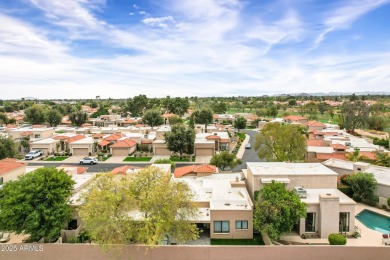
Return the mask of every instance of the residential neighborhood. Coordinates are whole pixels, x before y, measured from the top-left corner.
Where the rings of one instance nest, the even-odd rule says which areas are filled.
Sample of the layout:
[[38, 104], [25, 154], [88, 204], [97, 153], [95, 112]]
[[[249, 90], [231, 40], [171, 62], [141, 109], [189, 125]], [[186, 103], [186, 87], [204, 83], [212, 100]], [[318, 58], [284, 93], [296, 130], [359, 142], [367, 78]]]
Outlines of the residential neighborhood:
[[204, 260], [245, 259], [299, 260], [304, 259], [390, 259], [390, 27], [390, 0], [287, 1], [283, 0], [179, 0], [131, 0], [13, 0], [0, 3], [0, 258], [9, 260], [134, 259]]

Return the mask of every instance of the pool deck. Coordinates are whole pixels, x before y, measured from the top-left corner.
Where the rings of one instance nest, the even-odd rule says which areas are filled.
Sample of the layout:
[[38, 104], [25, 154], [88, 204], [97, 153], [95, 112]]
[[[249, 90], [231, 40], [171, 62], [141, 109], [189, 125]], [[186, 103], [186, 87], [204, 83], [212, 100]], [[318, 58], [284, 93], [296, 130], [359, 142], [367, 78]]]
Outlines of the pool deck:
[[[355, 226], [359, 227], [361, 233], [361, 237], [356, 239], [354, 238], [347, 238], [347, 246], [386, 246], [382, 242], [382, 233], [368, 228], [357, 219], [355, 217]], [[321, 239], [317, 238], [313, 239], [303, 239], [297, 234], [293, 234], [289, 233], [291, 234], [286, 234], [282, 235], [281, 240], [305, 244], [329, 244], [327, 239]], [[355, 216], [365, 209], [384, 215], [390, 217], [390, 212], [385, 211], [380, 209], [359, 203], [357, 203], [355, 207]]]

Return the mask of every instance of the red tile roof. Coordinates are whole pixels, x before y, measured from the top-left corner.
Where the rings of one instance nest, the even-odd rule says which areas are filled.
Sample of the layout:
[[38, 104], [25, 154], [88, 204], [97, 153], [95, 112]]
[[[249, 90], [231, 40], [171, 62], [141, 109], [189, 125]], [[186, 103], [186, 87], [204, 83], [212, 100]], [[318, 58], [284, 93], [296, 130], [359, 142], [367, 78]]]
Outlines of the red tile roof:
[[[371, 160], [372, 160], [376, 161], [377, 159], [375, 155], [375, 152], [361, 151], [359, 152], [359, 156], [363, 156]], [[390, 153], [387, 154], [390, 156]]]
[[141, 142], [143, 144], [152, 144], [153, 142], [153, 140], [149, 139], [142, 139]]
[[348, 147], [344, 145], [340, 144], [332, 144], [331, 147], [335, 149], [342, 150], [340, 149], [345, 150], [348, 148]]
[[8, 158], [0, 160], [0, 175], [13, 171], [19, 168], [24, 167], [28, 164], [27, 163], [19, 162], [15, 159], [11, 158]]
[[231, 142], [230, 139], [222, 139], [221, 138], [220, 143], [230, 143]]
[[216, 166], [212, 165], [204, 164], [202, 165], [195, 165], [180, 167], [176, 168], [174, 172], [174, 176], [175, 178], [179, 178], [185, 175], [192, 173], [216, 173], [217, 171], [217, 170]]
[[82, 127], [88, 126], [92, 126], [92, 124], [90, 123], [85, 123], [81, 125], [83, 126]]
[[307, 142], [307, 146], [325, 146], [325, 142], [322, 140], [312, 139], [310, 139], [305, 142]]
[[128, 148], [132, 147], [136, 145], [136, 142], [130, 139], [125, 139], [121, 140], [114, 144], [109, 147], [112, 148], [125, 148], [129, 147]]
[[111, 144], [110, 142], [105, 140], [101, 140], [98, 144], [100, 146], [105, 146]]
[[114, 135], [111, 135], [103, 139], [103, 140], [110, 141], [117, 141], [121, 138], [123, 137], [117, 134], [112, 134]]
[[316, 158], [319, 160], [325, 160], [323, 161], [330, 159], [335, 159], [346, 160], [346, 157], [344, 153], [316, 153]]
[[210, 135], [205, 138], [208, 140], [219, 140], [222, 138], [217, 135]]
[[285, 120], [295, 121], [300, 120], [308, 120], [304, 117], [295, 115], [292, 115], [288, 116], [282, 118]]
[[113, 174], [126, 174], [126, 172], [130, 169], [143, 169], [140, 167], [138, 167], [126, 165], [124, 166], [118, 167], [113, 169], [111, 172]]
[[311, 127], [309, 126], [318, 127], [324, 127], [325, 125], [317, 121], [310, 121], [304, 124], [308, 126]]
[[93, 134], [92, 137], [95, 138], [101, 138], [105, 135], [101, 134]]
[[68, 143], [70, 143], [86, 138], [84, 135], [77, 135], [72, 137], [71, 137], [65, 141]]

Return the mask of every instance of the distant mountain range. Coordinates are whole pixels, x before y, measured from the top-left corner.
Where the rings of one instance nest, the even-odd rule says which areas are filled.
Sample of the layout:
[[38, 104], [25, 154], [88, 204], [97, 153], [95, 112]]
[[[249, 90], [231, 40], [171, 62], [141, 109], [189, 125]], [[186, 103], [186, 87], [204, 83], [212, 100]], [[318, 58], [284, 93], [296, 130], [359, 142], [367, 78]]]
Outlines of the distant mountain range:
[[364, 92], [330, 92], [324, 93], [326, 92], [308, 93], [298, 93], [280, 94], [275, 94], [272, 96], [346, 96], [354, 94], [357, 95], [390, 95], [390, 92], [382, 91], [384, 92], [376, 92], [366, 91]]

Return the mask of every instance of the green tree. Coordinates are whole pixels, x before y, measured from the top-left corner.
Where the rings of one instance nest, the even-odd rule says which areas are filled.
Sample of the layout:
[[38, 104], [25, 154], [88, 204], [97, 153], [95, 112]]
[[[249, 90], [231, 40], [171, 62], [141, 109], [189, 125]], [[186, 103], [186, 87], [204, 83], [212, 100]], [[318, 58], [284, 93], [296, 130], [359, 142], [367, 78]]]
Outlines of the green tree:
[[334, 108], [333, 107], [329, 107], [327, 111], [329, 115], [332, 119], [333, 120], [335, 113], [334, 112]]
[[375, 152], [376, 162], [377, 165], [386, 167], [390, 167], [390, 157], [388, 153], [382, 152]]
[[237, 156], [233, 154], [228, 151], [223, 151], [219, 154], [215, 154], [212, 158], [210, 162], [211, 165], [214, 165], [221, 169], [223, 171], [228, 169], [232, 169], [238, 165], [242, 163], [242, 160], [236, 157]]
[[22, 138], [20, 143], [22, 148], [23, 148], [24, 152], [29, 152], [30, 150], [30, 136], [26, 136]]
[[266, 110], [266, 115], [269, 117], [275, 118], [277, 116], [278, 112], [278, 110], [276, 106], [272, 105], [273, 106], [268, 106]]
[[109, 113], [108, 109], [104, 106], [103, 105], [99, 107], [98, 110], [90, 115], [91, 118], [97, 118], [103, 115], [109, 115]]
[[86, 113], [80, 110], [81, 111], [74, 112], [69, 115], [69, 119], [72, 123], [73, 124], [79, 127], [86, 122], [88, 117]]
[[173, 125], [170, 132], [165, 133], [165, 140], [167, 144], [169, 150], [179, 154], [181, 159], [183, 153], [192, 154], [194, 151], [195, 134], [194, 130], [186, 127], [185, 125], [181, 124], [176, 124], [178, 125]]
[[44, 236], [46, 241], [52, 241], [58, 237], [60, 231], [67, 223], [70, 219], [71, 215], [71, 209], [68, 199], [72, 192], [73, 186], [75, 183], [67, 173], [62, 170], [58, 170], [54, 168], [44, 167], [23, 175], [19, 176], [17, 180], [5, 183], [2, 190], [0, 190], [0, 230], [8, 230], [20, 234], [30, 234], [34, 242]]
[[4, 124], [8, 124], [9, 122], [9, 120], [6, 114], [2, 113], [0, 113], [0, 125]]
[[247, 119], [245, 119], [245, 118], [241, 116], [237, 118], [236, 119], [234, 122], [234, 127], [239, 130], [237, 131], [240, 132], [240, 129], [245, 129], [247, 124]]
[[276, 123], [269, 123], [265, 125], [265, 126], [256, 137], [255, 145], [254, 146], [258, 153], [259, 158], [264, 158], [268, 161], [277, 161], [281, 162], [286, 161], [294, 162], [299, 161], [303, 161], [306, 157], [306, 139], [302, 133], [300, 126], [285, 124], [287, 125]]
[[178, 116], [171, 116], [168, 120], [170, 125], [180, 124], [183, 123], [183, 119]]
[[211, 123], [213, 122], [213, 114], [211, 110], [207, 108], [199, 110], [193, 112], [192, 116], [194, 117], [195, 123], [202, 124], [206, 125], [205, 126], [205, 131], [207, 134], [207, 126]]
[[289, 99], [288, 102], [288, 106], [293, 107], [291, 106], [296, 106], [297, 103], [295, 99]]
[[43, 124], [46, 120], [47, 111], [46, 107], [43, 106], [38, 104], [34, 104], [34, 105], [30, 107], [25, 110], [26, 120], [32, 124]]
[[9, 158], [14, 158], [16, 154], [16, 145], [12, 137], [5, 137], [5, 136], [0, 134], [0, 159]]
[[318, 110], [322, 116], [329, 108], [329, 105], [327, 103], [321, 102], [317, 105]]
[[386, 129], [389, 124], [389, 119], [383, 116], [379, 116], [375, 115], [376, 116], [371, 116], [369, 117], [367, 122], [369, 130], [370, 129], [374, 129], [378, 131], [382, 131]]
[[222, 114], [226, 113], [226, 112], [228, 109], [228, 107], [226, 103], [224, 102], [215, 102], [211, 105], [212, 111], [216, 114]]
[[262, 187], [260, 191], [256, 203], [255, 201], [254, 222], [254, 226], [257, 231], [267, 233], [272, 240], [278, 240], [282, 232], [290, 232], [294, 226], [299, 223], [300, 218], [304, 218], [306, 215], [306, 206], [294, 191], [287, 190], [284, 184], [272, 181], [272, 183]]
[[58, 110], [52, 109], [48, 111], [47, 116], [47, 120], [51, 127], [56, 126], [61, 123], [62, 117], [61, 113]]
[[317, 105], [313, 102], [311, 102], [305, 105], [306, 109], [306, 111], [309, 115], [309, 119], [316, 120], [317, 118], [317, 109], [318, 111]]
[[158, 126], [164, 124], [164, 119], [161, 115], [161, 112], [158, 110], [146, 110], [143, 116], [143, 120], [145, 123], [153, 128], [154, 126]]
[[126, 176], [118, 178], [114, 175], [106, 174], [97, 179], [89, 191], [83, 195], [83, 204], [80, 208], [79, 212], [93, 241], [101, 245], [137, 243], [143, 243], [149, 245], [155, 245], [166, 236], [173, 236], [180, 242], [196, 239], [199, 234], [195, 224], [188, 222], [197, 215], [197, 208], [193, 202], [190, 188], [183, 182], [172, 181], [170, 174], [163, 172], [159, 168], [151, 166], [144, 169], [130, 177]]
[[354, 194], [353, 195], [353, 199], [358, 202], [362, 201], [367, 203], [370, 205], [376, 205], [378, 198], [375, 194], [376, 194], [377, 184], [377, 182], [373, 174], [369, 173], [359, 172], [360, 173], [353, 174], [348, 176], [344, 179], [348, 185], [350, 185]]
[[364, 127], [367, 121], [368, 121], [369, 111], [367, 104], [362, 101], [356, 101], [352, 102], [345, 102], [342, 104], [340, 113], [339, 118], [339, 124], [340, 128], [344, 128], [349, 132], [354, 132], [355, 129], [360, 127]]
[[301, 104], [298, 108], [298, 113], [303, 117], [307, 112], [307, 107], [306, 106]]

